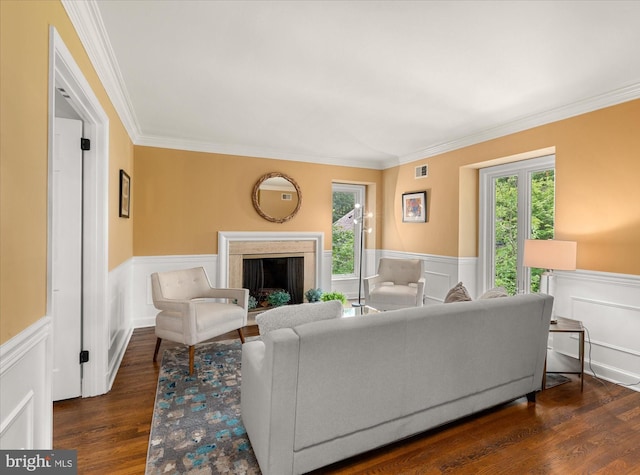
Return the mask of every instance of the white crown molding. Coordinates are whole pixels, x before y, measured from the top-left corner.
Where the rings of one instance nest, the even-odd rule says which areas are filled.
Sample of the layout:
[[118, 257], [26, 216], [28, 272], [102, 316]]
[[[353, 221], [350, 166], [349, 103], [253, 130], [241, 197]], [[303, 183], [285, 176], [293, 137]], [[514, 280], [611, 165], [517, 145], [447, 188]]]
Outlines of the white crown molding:
[[66, 11], [109, 97], [132, 141], [135, 145], [140, 135], [140, 128], [128, 92], [102, 20], [97, 4], [94, 0], [77, 1], [71, 0], [60, 0]]
[[223, 144], [168, 137], [141, 135], [134, 145], [181, 150], [250, 157], [296, 161], [363, 168], [380, 169], [384, 168], [383, 162], [375, 162], [368, 158], [356, 158], [350, 159], [272, 150], [256, 147]]
[[606, 93], [543, 112], [523, 117], [499, 126], [490, 128], [480, 132], [430, 147], [399, 157], [388, 158], [375, 161], [369, 157], [355, 158], [348, 160], [341, 158], [324, 157], [283, 152], [233, 145], [233, 146], [182, 140], [165, 137], [154, 137], [144, 136], [140, 138], [136, 145], [145, 145], [157, 147], [255, 157], [262, 158], [268, 158], [368, 168], [381, 170], [431, 157], [508, 135], [590, 112], [640, 98], [640, 82]]
[[396, 165], [407, 163], [441, 154], [536, 127], [572, 117], [625, 102], [640, 98], [640, 82], [622, 88], [579, 101], [536, 114], [526, 116], [492, 128], [448, 142], [434, 146], [402, 156]]
[[61, 0], [103, 84], [133, 143], [138, 145], [201, 152], [287, 160], [334, 165], [376, 169], [380, 170], [427, 158], [525, 130], [621, 103], [640, 98], [640, 83], [632, 84], [619, 89], [539, 113], [519, 118], [504, 124], [444, 143], [432, 146], [398, 157], [374, 160], [370, 157], [354, 158], [349, 159], [302, 154], [237, 145], [229, 145], [207, 142], [156, 136], [143, 135], [113, 51], [95, 0], [76, 1], [72, 0]]

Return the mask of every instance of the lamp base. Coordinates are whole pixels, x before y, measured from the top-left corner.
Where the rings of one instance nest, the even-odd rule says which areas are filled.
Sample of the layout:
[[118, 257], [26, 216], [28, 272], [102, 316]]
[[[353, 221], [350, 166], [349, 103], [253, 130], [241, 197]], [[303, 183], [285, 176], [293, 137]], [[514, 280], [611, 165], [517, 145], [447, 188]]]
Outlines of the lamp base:
[[[540, 292], [553, 296], [554, 296], [555, 292], [555, 274], [549, 270], [542, 273], [540, 279]], [[555, 313], [555, 296], [553, 301], [552, 308], [550, 324], [557, 324], [557, 319]]]

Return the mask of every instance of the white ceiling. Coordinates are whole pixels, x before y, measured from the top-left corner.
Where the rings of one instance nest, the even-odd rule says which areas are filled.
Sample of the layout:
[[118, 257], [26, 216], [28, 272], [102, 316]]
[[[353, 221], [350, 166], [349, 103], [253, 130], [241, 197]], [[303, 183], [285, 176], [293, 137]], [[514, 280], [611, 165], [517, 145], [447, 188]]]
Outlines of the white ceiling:
[[386, 168], [559, 119], [640, 97], [640, 1], [250, 1], [104, 0], [81, 2], [62, 0], [134, 144], [377, 168]]

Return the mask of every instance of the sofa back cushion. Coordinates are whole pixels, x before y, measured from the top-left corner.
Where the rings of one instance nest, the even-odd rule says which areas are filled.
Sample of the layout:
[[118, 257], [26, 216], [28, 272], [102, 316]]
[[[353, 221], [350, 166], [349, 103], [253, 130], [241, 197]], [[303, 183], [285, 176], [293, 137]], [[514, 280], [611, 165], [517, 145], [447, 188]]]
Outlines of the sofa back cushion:
[[323, 320], [339, 318], [343, 315], [343, 306], [341, 302], [336, 300], [322, 302], [306, 303], [295, 305], [287, 305], [267, 310], [256, 317], [256, 322], [259, 328], [260, 335], [264, 335], [271, 331], [283, 328], [291, 328], [306, 323]]

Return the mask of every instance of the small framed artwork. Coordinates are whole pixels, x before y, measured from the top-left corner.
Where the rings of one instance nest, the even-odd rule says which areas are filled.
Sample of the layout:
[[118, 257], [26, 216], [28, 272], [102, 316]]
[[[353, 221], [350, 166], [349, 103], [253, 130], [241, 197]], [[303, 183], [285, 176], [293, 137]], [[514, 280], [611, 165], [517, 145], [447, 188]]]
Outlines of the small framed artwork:
[[130, 212], [130, 177], [124, 170], [120, 170], [120, 185], [119, 212], [119, 216], [125, 218], [129, 218]]
[[426, 191], [403, 193], [402, 196], [402, 218], [403, 222], [424, 223], [427, 217], [426, 213], [427, 207], [427, 195]]

